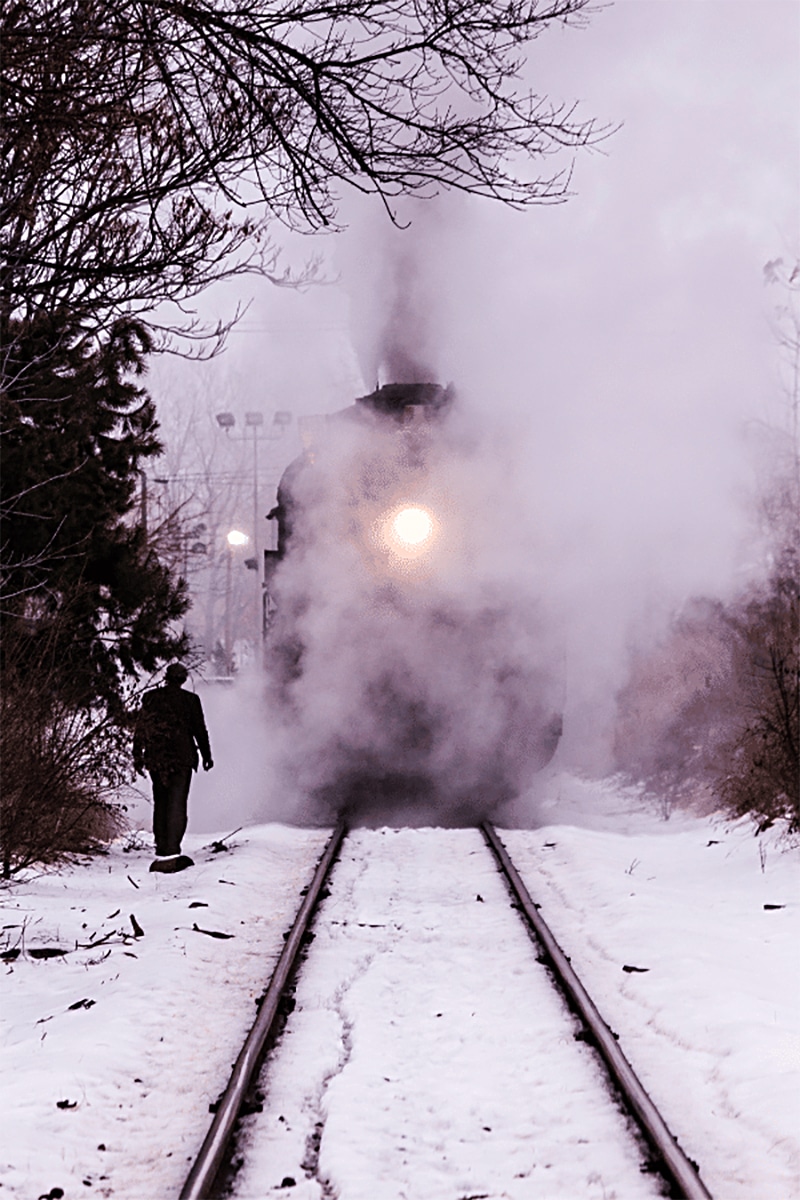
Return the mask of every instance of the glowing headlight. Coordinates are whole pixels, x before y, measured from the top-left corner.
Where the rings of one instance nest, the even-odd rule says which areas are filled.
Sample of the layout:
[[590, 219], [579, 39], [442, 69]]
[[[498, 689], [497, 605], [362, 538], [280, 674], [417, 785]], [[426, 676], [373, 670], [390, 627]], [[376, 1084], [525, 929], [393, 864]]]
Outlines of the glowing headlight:
[[410, 547], [420, 546], [431, 537], [433, 530], [433, 520], [427, 511], [418, 507], [408, 507], [400, 510], [394, 517], [391, 528], [394, 535], [403, 545]]
[[372, 537], [373, 545], [380, 555], [379, 571], [383, 572], [387, 570], [392, 574], [398, 571], [403, 574], [409, 571], [417, 573], [428, 569], [436, 558], [441, 534], [441, 522], [435, 508], [430, 508], [400, 500], [382, 513], [372, 525]]

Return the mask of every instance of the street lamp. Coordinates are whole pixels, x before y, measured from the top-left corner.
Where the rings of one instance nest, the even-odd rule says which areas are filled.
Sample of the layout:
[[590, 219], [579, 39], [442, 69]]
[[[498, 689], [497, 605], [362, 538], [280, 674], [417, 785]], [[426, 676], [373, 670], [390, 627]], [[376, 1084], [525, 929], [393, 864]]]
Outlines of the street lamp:
[[245, 412], [245, 427], [252, 429], [253, 443], [253, 516], [252, 520], [253, 538], [253, 558], [255, 562], [255, 599], [254, 608], [255, 634], [253, 642], [254, 655], [258, 657], [258, 633], [261, 623], [262, 589], [259, 565], [259, 542], [258, 457], [258, 431], [264, 421], [263, 413], [254, 411]]
[[[247, 562], [255, 563], [255, 628], [254, 649], [258, 642], [258, 633], [261, 628], [262, 584], [259, 542], [259, 491], [258, 468], [258, 441], [263, 440], [274, 441], [282, 437], [287, 427], [292, 422], [292, 413], [281, 409], [273, 414], [271, 429], [264, 435], [258, 434], [264, 424], [264, 414], [259, 411], [249, 411], [244, 414], [245, 430], [252, 430], [253, 448], [253, 509], [252, 538], [253, 552], [252, 559]], [[235, 415], [229, 411], [216, 414], [217, 423], [229, 437], [236, 424]], [[242, 438], [234, 438], [231, 440], [245, 440], [249, 437], [246, 431]]]
[[226, 567], [225, 608], [225, 641], [224, 646], [226, 671], [229, 676], [233, 676], [232, 631], [231, 594], [233, 552], [235, 548], [246, 545], [249, 540], [248, 535], [235, 529], [228, 532], [226, 540], [228, 545]]

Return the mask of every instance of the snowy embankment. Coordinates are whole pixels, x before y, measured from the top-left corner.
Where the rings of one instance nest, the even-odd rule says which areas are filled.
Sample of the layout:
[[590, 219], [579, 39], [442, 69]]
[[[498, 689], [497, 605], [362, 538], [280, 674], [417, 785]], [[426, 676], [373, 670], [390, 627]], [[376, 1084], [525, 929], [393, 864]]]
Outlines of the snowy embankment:
[[684, 1150], [699, 1162], [705, 1183], [718, 1200], [796, 1200], [800, 1191], [800, 846], [789, 847], [774, 830], [755, 839], [752, 824], [675, 816], [668, 822], [642, 822], [639, 832], [626, 834], [561, 825], [503, 834], [507, 846], [547, 920], [597, 1004]]
[[[324, 833], [272, 826], [249, 829], [231, 851], [214, 853], [208, 838], [188, 837], [184, 843], [198, 865], [179, 875], [149, 874], [152, 851], [144, 845], [127, 853], [118, 842], [106, 857], [11, 885], [5, 892], [3, 925], [7, 944], [23, 951], [6, 971], [0, 1058], [0, 1108], [3, 1113], [0, 1196], [31, 1200], [61, 1188], [66, 1200], [89, 1195], [158, 1200], [177, 1195], [209, 1121], [209, 1105], [224, 1087], [240, 1042], [255, 1017], [255, 1002], [282, 947], [282, 932], [291, 924], [300, 894], [325, 839]], [[68, 950], [64, 957], [37, 959], [31, 953], [48, 947]], [[133, 919], [144, 934], [134, 936]]]
[[642, 1151], [610, 1097], [592, 1051], [575, 1037], [577, 1026], [556, 995], [478, 831], [474, 829], [355, 830], [345, 844], [296, 993], [296, 1006], [287, 1023], [283, 1042], [268, 1065], [269, 1086], [262, 1114], [248, 1118], [243, 1147], [245, 1166], [234, 1193], [248, 1200], [291, 1186], [296, 1200], [458, 1200], [473, 1197], [657, 1200], [657, 1180], [641, 1171]]
[[[120, 842], [104, 858], [16, 881], [4, 889], [3, 950], [21, 950], [5, 967], [0, 1045], [0, 1103], [3, 1113], [0, 1197], [99, 1196], [152, 1200], [176, 1196], [209, 1121], [208, 1107], [222, 1087], [325, 837], [324, 832], [273, 826], [247, 828], [218, 852], [207, 835], [186, 839], [198, 866], [178, 876], [150, 875], [147, 839], [127, 851]], [[553, 777], [544, 826], [503, 835], [535, 898], [686, 1152], [695, 1157], [716, 1200], [789, 1200], [800, 1195], [800, 1023], [798, 849], [782, 847], [772, 835], [755, 840], [749, 827], [683, 817], [666, 822], [631, 810], [630, 800], [606, 787]], [[447, 1099], [472, 1087], [483, 1105], [484, 1079], [465, 1082], [463, 1061], [470, 1031], [463, 1004], [419, 1027], [419, 1058], [404, 1061], [411, 1073], [446, 1043], [453, 1047], [452, 1087], [443, 1079], [435, 1102], [436, 1139], [442, 1161], [462, 1134]], [[382, 1013], [389, 1023], [406, 1012], [403, 988], [391, 983], [394, 938], [383, 928], [375, 933], [387, 975], [384, 1000], [376, 977], [356, 973], [348, 1010], [364, 1022], [346, 1035], [382, 1047]], [[369, 1178], [371, 1162], [385, 1161], [396, 1132], [409, 1134], [408, 1100], [396, 1095], [371, 1138], [356, 1141], [343, 1159], [332, 1122], [317, 1163], [333, 1175]], [[452, 831], [427, 831], [419, 840], [451, 894], [448, 907], [468, 921], [486, 909], [457, 880]], [[475, 1161], [502, 1162], [506, 1125], [520, 1146], [517, 1085], [507, 1088], [507, 1112], [492, 1098], [492, 1119]], [[416, 941], [424, 942], [425, 914], [401, 897], [404, 867], [387, 863], [395, 923], [420, 932], [396, 941], [414, 971]], [[476, 1003], [483, 997], [488, 977], [504, 973], [507, 941], [501, 936], [484, 940], [497, 946], [496, 960], [473, 965]], [[413, 1200], [457, 1200], [464, 1192], [414, 1190], [414, 1136], [402, 1142]], [[357, 1093], [338, 1075], [340, 1128], [359, 1120]], [[335, 1043], [342, 1037], [343, 993], [333, 989], [330, 1025]], [[341, 1057], [339, 1044], [310, 1050], [312, 1072]], [[528, 1194], [550, 1200], [579, 1200], [542, 1180]], [[425, 1141], [420, 1166], [436, 1185], [436, 1146]], [[360, 920], [370, 925], [370, 892], [360, 899]], [[295, 1192], [275, 1187], [288, 1196], [315, 1185], [300, 1177]], [[356, 1064], [369, 1077], [369, 1055]], [[37, 958], [47, 949], [68, 953]], [[510, 1194], [498, 1185], [492, 1198]]]

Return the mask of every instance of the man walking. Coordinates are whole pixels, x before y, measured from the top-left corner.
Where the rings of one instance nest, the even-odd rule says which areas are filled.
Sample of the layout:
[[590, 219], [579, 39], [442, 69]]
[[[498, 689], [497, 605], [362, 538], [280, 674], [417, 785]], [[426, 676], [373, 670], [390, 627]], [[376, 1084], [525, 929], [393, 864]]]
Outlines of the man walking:
[[156, 846], [156, 860], [151, 864], [150, 871], [173, 873], [194, 865], [192, 859], [181, 853], [181, 842], [187, 826], [187, 805], [192, 775], [197, 768], [199, 755], [206, 772], [213, 767], [209, 738], [199, 697], [181, 687], [188, 677], [188, 671], [182, 664], [174, 663], [167, 667], [164, 686], [145, 693], [135, 726], [133, 752], [135, 771], [142, 775], [146, 769], [151, 777], [153, 789], [153, 828]]

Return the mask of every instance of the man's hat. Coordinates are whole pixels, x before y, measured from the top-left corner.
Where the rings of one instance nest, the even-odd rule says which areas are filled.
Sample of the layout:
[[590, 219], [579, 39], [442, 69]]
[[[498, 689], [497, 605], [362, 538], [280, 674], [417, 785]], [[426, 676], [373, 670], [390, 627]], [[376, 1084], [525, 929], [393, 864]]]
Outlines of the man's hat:
[[183, 664], [176, 662], [170, 664], [166, 669], [165, 676], [166, 680], [171, 682], [182, 683], [186, 681], [188, 677], [188, 671]]

